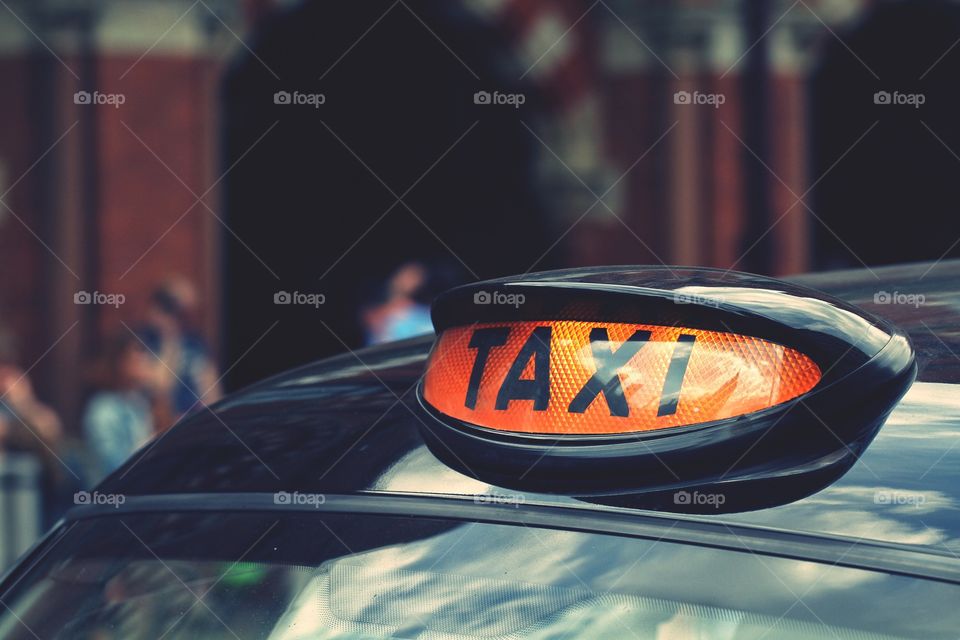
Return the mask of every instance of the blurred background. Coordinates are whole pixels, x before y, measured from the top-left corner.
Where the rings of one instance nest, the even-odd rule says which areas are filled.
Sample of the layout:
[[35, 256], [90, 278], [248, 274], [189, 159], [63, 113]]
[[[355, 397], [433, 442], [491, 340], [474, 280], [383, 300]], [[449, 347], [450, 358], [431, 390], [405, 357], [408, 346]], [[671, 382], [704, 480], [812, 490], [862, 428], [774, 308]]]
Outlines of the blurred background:
[[[960, 253], [958, 92], [960, 4], [953, 2], [698, 0], [680, 2], [625, 0], [0, 0], [0, 449], [7, 452], [0, 476], [22, 492], [4, 492], [0, 503], [40, 492], [36, 521], [48, 521], [149, 437], [229, 390], [312, 359], [429, 331], [428, 304], [435, 293], [461, 282], [551, 268], [606, 264], [691, 264], [777, 275], [952, 257]], [[36, 533], [3, 529], [0, 548], [16, 547]]]

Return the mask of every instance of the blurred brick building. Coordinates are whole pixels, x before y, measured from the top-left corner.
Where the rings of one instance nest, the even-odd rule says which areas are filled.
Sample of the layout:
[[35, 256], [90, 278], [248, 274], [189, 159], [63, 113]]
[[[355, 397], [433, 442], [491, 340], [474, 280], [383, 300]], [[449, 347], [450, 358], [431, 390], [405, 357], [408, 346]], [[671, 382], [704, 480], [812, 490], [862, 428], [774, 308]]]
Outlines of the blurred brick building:
[[[202, 326], [215, 344], [221, 325], [221, 245], [230, 233], [218, 196], [222, 173], [219, 94], [224, 71], [235, 53], [249, 55], [252, 35], [268, 13], [297, 3], [268, 0], [9, 0], [0, 10], [0, 74], [5, 90], [0, 106], [0, 188], [6, 208], [0, 208], [0, 318], [19, 339], [24, 366], [32, 364], [43, 394], [69, 416], [75, 416], [81, 399], [80, 367], [106, 333], [136, 316], [153, 286], [170, 273], [192, 277], [202, 292]], [[787, 274], [810, 267], [811, 220], [798, 198], [810, 188], [808, 93], [810, 70], [823, 43], [858, 17], [870, 5], [853, 0], [801, 3], [730, 0], [666, 2], [551, 0], [470, 0], [480, 19], [495, 21], [511, 33], [521, 65], [535, 81], [556, 86], [563, 115], [543, 134], [543, 182], [562, 261], [568, 264], [645, 263], [699, 264]], [[77, 291], [122, 293], [127, 300], [120, 308], [73, 303]], [[377, 47], [376, 28], [364, 37], [363, 47]], [[723, 96], [721, 101], [697, 103], [699, 95]], [[424, 30], [410, 37], [434, 37]]]
[[[811, 226], [809, 213], [797, 198], [810, 187], [809, 145], [812, 134], [809, 113], [809, 85], [818, 57], [832, 37], [830, 30], [848, 28], [870, 5], [866, 2], [757, 2], [730, 0], [675, 2], [638, 2], [613, 0], [603, 3], [566, 3], [566, 22], [575, 22], [590, 50], [592, 89], [596, 94], [601, 150], [592, 157], [574, 150], [562, 159], [570, 167], [582, 167], [582, 176], [594, 193], [586, 193], [561, 165], [552, 167], [558, 183], [567, 185], [555, 204], [556, 215], [570, 225], [580, 219], [572, 234], [570, 259], [579, 265], [611, 262], [693, 264], [780, 274], [797, 273], [811, 268]], [[606, 199], [609, 207], [595, 206], [585, 218], [580, 216], [611, 183], [617, 183]], [[530, 46], [531, 63], [541, 53]]]
[[[243, 29], [243, 8], [234, 2], [106, 1], [12, 0], [0, 9], [0, 73], [5, 91], [0, 106], [0, 188], [6, 208], [0, 208], [0, 253], [3, 257], [3, 276], [0, 280], [0, 318], [17, 340], [20, 362], [40, 381], [41, 393], [69, 416], [76, 416], [82, 390], [80, 372], [106, 333], [121, 328], [120, 321], [135, 322], [152, 288], [169, 274], [182, 274], [195, 280], [203, 299], [201, 323], [212, 336], [217, 328], [218, 250], [221, 226], [210, 210], [217, 211], [218, 144], [217, 91], [219, 77], [230, 52], [240, 45], [230, 31]], [[122, 306], [74, 304], [76, 293], [122, 294], [126, 300]]]

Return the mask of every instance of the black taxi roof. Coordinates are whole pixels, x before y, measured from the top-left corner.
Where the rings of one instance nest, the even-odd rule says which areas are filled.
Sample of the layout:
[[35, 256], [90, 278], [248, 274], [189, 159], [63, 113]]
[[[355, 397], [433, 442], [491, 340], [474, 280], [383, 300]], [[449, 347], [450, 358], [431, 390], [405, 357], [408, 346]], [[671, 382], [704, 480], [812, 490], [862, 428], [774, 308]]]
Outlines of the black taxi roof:
[[[699, 536], [706, 527], [721, 527], [737, 538], [786, 539], [795, 547], [809, 544], [802, 557], [819, 557], [814, 549], [845, 540], [889, 558], [904, 552], [903, 566], [923, 565], [918, 573], [960, 580], [960, 397], [957, 362], [960, 261], [805, 276], [797, 280], [893, 320], [910, 333], [918, 352], [920, 376], [857, 464], [835, 483], [808, 497], [784, 505], [736, 514], [684, 516], [600, 505], [565, 496], [538, 494], [520, 495], [457, 473], [432, 456], [420, 435], [425, 420], [415, 394], [433, 337], [404, 341], [329, 358], [274, 377], [231, 396], [208, 411], [200, 411], [157, 438], [102, 483], [97, 491], [127, 495], [126, 509], [237, 508], [264, 506], [265, 496], [296, 492], [333, 496], [331, 508], [360, 509], [374, 502], [350, 502], [351, 495], [376, 499], [383, 509], [410, 510], [414, 501], [429, 497], [443, 513], [474, 517], [488, 503], [522, 502], [527, 517], [541, 507], [563, 508], [567, 524], [581, 518], [589, 529], [683, 522], [671, 536]], [[922, 294], [922, 305], [888, 304], [883, 292]], [[823, 558], [871, 564], [870, 554], [851, 553], [850, 546]], [[79, 517], [98, 508], [81, 506], [69, 517]], [[511, 518], [507, 509], [495, 517]], [[598, 514], [617, 520], [596, 520]]]

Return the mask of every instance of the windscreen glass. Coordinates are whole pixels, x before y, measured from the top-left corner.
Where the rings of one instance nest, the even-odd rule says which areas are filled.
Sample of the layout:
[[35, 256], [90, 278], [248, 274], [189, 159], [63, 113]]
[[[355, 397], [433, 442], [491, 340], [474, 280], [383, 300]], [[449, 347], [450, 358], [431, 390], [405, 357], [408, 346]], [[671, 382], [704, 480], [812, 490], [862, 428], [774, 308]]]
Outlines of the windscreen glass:
[[455, 522], [431, 519], [329, 514], [195, 514], [105, 517], [76, 523], [42, 552], [41, 559], [2, 599], [0, 639], [258, 638], [272, 640], [400, 638], [816, 638], [953, 638], [960, 627], [960, 589], [951, 585], [872, 572], [657, 541], [520, 526]]

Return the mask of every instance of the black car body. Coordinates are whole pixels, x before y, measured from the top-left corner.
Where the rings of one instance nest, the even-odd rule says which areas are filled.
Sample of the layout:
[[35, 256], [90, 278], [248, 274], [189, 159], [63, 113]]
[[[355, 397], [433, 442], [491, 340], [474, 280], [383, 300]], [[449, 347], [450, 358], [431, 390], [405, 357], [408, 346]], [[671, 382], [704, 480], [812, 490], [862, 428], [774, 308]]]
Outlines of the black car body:
[[[146, 447], [104, 482], [6, 576], [1, 589], [0, 638], [168, 637], [347, 638], [642, 638], [959, 637], [960, 631], [960, 349], [960, 262], [812, 275], [795, 279], [890, 319], [909, 333], [917, 353], [918, 379], [853, 468], [823, 490], [785, 504], [735, 513], [681, 514], [594, 502], [560, 494], [517, 492], [462, 475], [436, 458], [423, 441], [430, 422], [416, 396], [433, 338], [414, 339], [326, 359], [255, 385], [180, 423]], [[912, 302], [897, 304], [898, 292], [910, 292]]]

